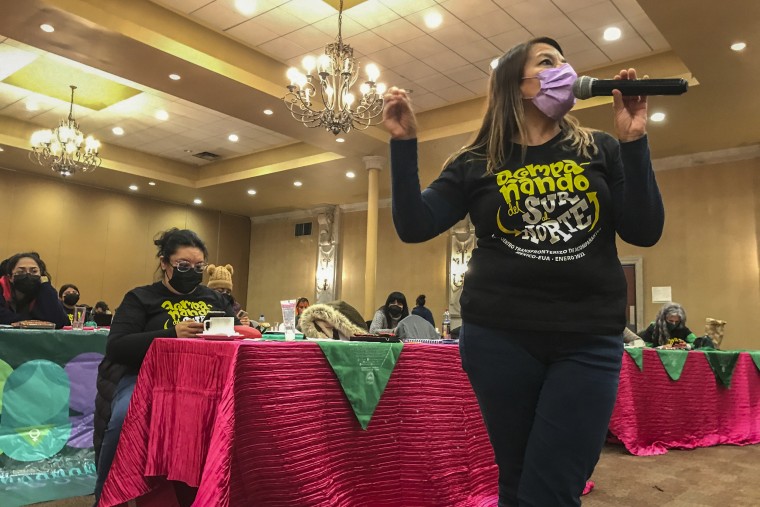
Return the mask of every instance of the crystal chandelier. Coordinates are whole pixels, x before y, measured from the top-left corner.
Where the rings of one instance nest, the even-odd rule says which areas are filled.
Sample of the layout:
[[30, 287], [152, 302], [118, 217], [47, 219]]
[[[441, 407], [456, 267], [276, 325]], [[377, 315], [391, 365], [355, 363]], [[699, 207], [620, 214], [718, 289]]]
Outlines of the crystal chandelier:
[[310, 128], [322, 126], [337, 136], [341, 132], [347, 133], [352, 129], [366, 129], [377, 116], [381, 114], [383, 106], [383, 95], [386, 88], [383, 83], [376, 83], [380, 72], [375, 64], [366, 65], [367, 80], [359, 88], [361, 95], [358, 102], [351, 89], [358, 77], [356, 63], [351, 46], [343, 42], [341, 33], [342, 25], [343, 0], [339, 0], [338, 35], [336, 41], [326, 46], [323, 54], [318, 58], [308, 55], [302, 61], [305, 73], [294, 67], [290, 68], [286, 74], [291, 83], [287, 87], [288, 92], [283, 99], [294, 118]]
[[85, 138], [73, 116], [74, 91], [77, 87], [70, 84], [71, 92], [71, 102], [68, 118], [61, 121], [59, 126], [53, 130], [45, 129], [34, 132], [31, 138], [32, 150], [29, 157], [41, 165], [50, 165], [52, 170], [64, 177], [70, 176], [77, 172], [86, 172], [91, 171], [100, 166], [101, 160], [97, 154], [101, 144], [91, 135]]

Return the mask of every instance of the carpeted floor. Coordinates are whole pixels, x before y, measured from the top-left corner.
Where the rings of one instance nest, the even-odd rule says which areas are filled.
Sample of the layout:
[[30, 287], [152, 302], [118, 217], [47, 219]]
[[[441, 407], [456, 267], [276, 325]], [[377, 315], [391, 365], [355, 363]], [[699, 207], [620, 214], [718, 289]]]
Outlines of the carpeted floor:
[[[666, 455], [643, 457], [629, 455], [621, 445], [606, 445], [592, 479], [596, 484], [595, 490], [583, 498], [583, 507], [760, 507], [760, 445], [740, 447], [734, 446], [718, 446], [687, 451], [670, 450]], [[46, 507], [92, 507], [93, 496], [39, 504]]]

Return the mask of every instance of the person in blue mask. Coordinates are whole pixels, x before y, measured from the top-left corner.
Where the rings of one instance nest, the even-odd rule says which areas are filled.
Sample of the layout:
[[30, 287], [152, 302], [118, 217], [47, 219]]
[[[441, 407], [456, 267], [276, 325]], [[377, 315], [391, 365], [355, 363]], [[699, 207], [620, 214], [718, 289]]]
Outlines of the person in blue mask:
[[[654, 246], [662, 232], [665, 212], [652, 168], [646, 132], [647, 97], [624, 96], [614, 90], [613, 111], [616, 136], [581, 126], [569, 113], [575, 102], [571, 88], [577, 77], [557, 41], [544, 36], [513, 47], [499, 59], [489, 78], [485, 116], [472, 142], [449, 157], [440, 175], [422, 192], [419, 184], [416, 121], [407, 92], [391, 87], [385, 97], [383, 122], [391, 137], [390, 146], [393, 220], [399, 237], [406, 242], [422, 242], [438, 236], [469, 215], [478, 237], [460, 296], [462, 323], [459, 338], [461, 360], [479, 403], [499, 469], [499, 506], [579, 506], [582, 492], [599, 458], [616, 397], [623, 350], [622, 332], [626, 322], [626, 280], [616, 251], [616, 236], [636, 246]], [[615, 79], [636, 80], [636, 69], [622, 69]]]

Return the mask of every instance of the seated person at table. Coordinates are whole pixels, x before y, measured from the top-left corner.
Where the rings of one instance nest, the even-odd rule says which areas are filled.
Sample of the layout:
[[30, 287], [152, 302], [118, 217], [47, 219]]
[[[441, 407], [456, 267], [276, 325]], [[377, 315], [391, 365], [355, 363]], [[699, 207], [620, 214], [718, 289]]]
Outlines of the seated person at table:
[[425, 306], [426, 302], [426, 297], [423, 293], [417, 297], [416, 302], [416, 306], [412, 309], [411, 313], [419, 316], [427, 320], [435, 329], [435, 322], [431, 311]]
[[96, 456], [97, 478], [95, 489], [96, 503], [99, 498], [113, 459], [123, 423], [135, 385], [138, 372], [153, 339], [160, 337], [193, 338], [204, 331], [203, 319], [208, 311], [223, 311], [229, 316], [234, 316], [231, 306], [219, 293], [201, 284], [208, 254], [205, 244], [194, 231], [171, 228], [155, 240], [159, 262], [160, 280], [152, 284], [135, 288], [126, 294], [113, 319], [107, 341], [105, 357], [98, 368], [94, 442]]
[[91, 320], [90, 317], [92, 310], [90, 306], [79, 303], [80, 295], [78, 287], [73, 284], [65, 284], [60, 288], [58, 293], [60, 301], [65, 313], [68, 315], [69, 323], [73, 322], [75, 306], [86, 306], [87, 310], [85, 319], [86, 321]]
[[207, 286], [212, 289], [221, 294], [224, 300], [231, 305], [233, 312], [240, 320], [241, 325], [250, 326], [251, 322], [247, 312], [243, 310], [240, 303], [235, 300], [232, 294], [233, 287], [232, 276], [234, 269], [232, 265], [228, 264], [225, 266], [216, 266], [212, 264], [208, 265], [209, 280]]
[[70, 323], [58, 299], [56, 291], [52, 286], [45, 264], [36, 252], [17, 253], [4, 262], [5, 272], [0, 273], [0, 324], [6, 324], [26, 320], [40, 320], [54, 323], [59, 329]]
[[374, 334], [381, 330], [388, 330], [395, 329], [401, 320], [409, 315], [409, 311], [406, 299], [403, 293], [399, 292], [392, 292], [387, 298], [385, 304], [377, 310], [370, 325], [369, 330], [370, 334]]
[[696, 337], [686, 325], [686, 313], [682, 306], [676, 303], [667, 303], [661, 308], [656, 317], [655, 321], [651, 323], [647, 329], [639, 333], [639, 336], [648, 344], [655, 347], [663, 345], [667, 345], [670, 340], [676, 338], [684, 341], [689, 344], [693, 344]]
[[98, 301], [95, 305], [93, 309], [93, 313], [104, 314], [110, 315], [111, 313], [109, 307], [105, 301]]
[[300, 326], [299, 322], [302, 314], [310, 305], [309, 300], [305, 297], [299, 297], [296, 302], [296, 315], [295, 320], [296, 328], [300, 330]]

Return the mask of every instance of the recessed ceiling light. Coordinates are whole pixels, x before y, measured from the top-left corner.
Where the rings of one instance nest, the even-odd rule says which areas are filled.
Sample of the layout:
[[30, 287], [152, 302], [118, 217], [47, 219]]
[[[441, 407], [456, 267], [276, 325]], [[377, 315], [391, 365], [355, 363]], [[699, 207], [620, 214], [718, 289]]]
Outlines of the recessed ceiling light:
[[336, 142], [340, 143], [344, 143], [346, 139], [339, 137], [337, 139], [336, 137]]
[[4, 150], [4, 148], [2, 147], [0, 147], [0, 152], [3, 152]]
[[235, 134], [231, 134], [228, 136], [228, 140], [232, 142], [238, 142], [239, 140], [239, 139], [238, 135]]
[[136, 191], [138, 190], [138, 186], [133, 184], [134, 185], [130, 185], [129, 188], [132, 191]]
[[186, 149], [182, 151], [186, 152], [184, 153], [192, 153], [192, 150]]
[[155, 118], [162, 121], [165, 121], [169, 119], [169, 114], [167, 111], [163, 110], [157, 110], [155, 114]]
[[428, 28], [433, 29], [439, 27], [442, 23], [443, 19], [442, 15], [438, 12], [432, 11], [434, 12], [430, 12], [424, 16], [424, 20], [425, 24]]
[[604, 40], [609, 41], [614, 41], [620, 39], [622, 32], [619, 27], [610, 27], [604, 30], [603, 36]]
[[235, 8], [242, 14], [248, 16], [255, 14], [256, 10], [256, 4], [255, 0], [235, 0]]
[[349, 178], [353, 178], [355, 177], [355, 173], [353, 171], [350, 171], [346, 172], [346, 177]]
[[301, 187], [302, 186], [302, 182], [300, 181], [295, 181], [294, 180], [293, 185], [297, 187]]
[[490, 63], [491, 70], [492, 69], [496, 69], [496, 68], [498, 65], [500, 58], [496, 57], [498, 58], [494, 58]]
[[266, 109], [262, 112], [266, 115], [273, 115], [273, 111], [270, 109]]
[[202, 204], [202, 200], [199, 198], [195, 198], [193, 201], [194, 204], [198, 205]]
[[149, 180], [148, 185], [152, 186], [156, 186], [156, 182], [152, 181], [150, 181]]
[[120, 136], [124, 134], [124, 129], [120, 127], [117, 126], [112, 129], [113, 134]]
[[738, 42], [733, 44], [729, 47], [734, 51], [741, 51], [745, 49], [746, 47], [746, 43], [742, 42]]
[[660, 112], [656, 112], [652, 114], [651, 113], [650, 120], [651, 120], [655, 122], [660, 122], [664, 120], [666, 116], [664, 113]]
[[257, 191], [254, 189], [251, 189], [247, 190], [247, 192], [249, 195], [256, 195]]
[[35, 111], [39, 110], [39, 103], [35, 100], [31, 99], [26, 102], [25, 106], [27, 111]]
[[179, 74], [173, 73], [169, 75], [169, 78], [176, 81], [181, 79], [181, 77]]
[[55, 31], [55, 29], [52, 25], [48, 24], [43, 24], [39, 26], [44, 32], [51, 33]]

